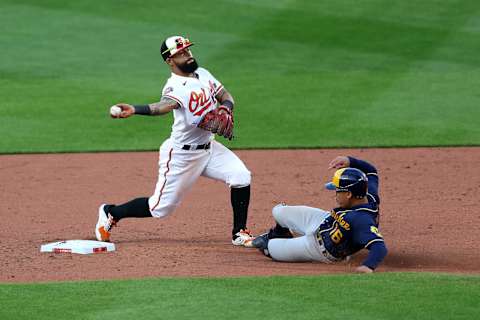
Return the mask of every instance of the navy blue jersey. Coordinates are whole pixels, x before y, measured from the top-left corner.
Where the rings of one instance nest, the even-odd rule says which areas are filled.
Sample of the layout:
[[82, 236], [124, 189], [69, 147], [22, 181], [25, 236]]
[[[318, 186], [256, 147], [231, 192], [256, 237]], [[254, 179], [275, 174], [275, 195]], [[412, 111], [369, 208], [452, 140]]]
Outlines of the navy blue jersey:
[[375, 246], [375, 248], [381, 247], [379, 250], [384, 252], [375, 251], [374, 255], [379, 255], [382, 257], [369, 257], [370, 259], [366, 265], [374, 269], [383, 258], [386, 253], [383, 237], [378, 230], [379, 205], [380, 201], [378, 193], [378, 184], [379, 184], [376, 167], [364, 161], [350, 157], [350, 167], [359, 169], [365, 173], [368, 178], [368, 190], [367, 197], [368, 203], [359, 205], [348, 209], [340, 208], [336, 208], [331, 211], [330, 217], [324, 220], [318, 230], [317, 237], [322, 240], [327, 251], [337, 258], [342, 259], [359, 251], [364, 248], [369, 249], [376, 243], [381, 243], [381, 246]]

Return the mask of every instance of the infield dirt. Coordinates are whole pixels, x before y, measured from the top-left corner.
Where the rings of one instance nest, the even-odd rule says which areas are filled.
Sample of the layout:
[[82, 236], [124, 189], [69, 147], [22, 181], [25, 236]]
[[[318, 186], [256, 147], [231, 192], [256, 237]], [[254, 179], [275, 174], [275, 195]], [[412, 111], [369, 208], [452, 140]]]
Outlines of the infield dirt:
[[[65, 280], [111, 279], [167, 276], [211, 276], [302, 275], [351, 272], [366, 254], [360, 254], [348, 263], [329, 265], [317, 263], [274, 263], [254, 249], [234, 247], [229, 243], [232, 218], [228, 186], [201, 177], [176, 211], [165, 219], [124, 219], [113, 231], [112, 240], [117, 248], [117, 252], [91, 255], [51, 254], [38, 252], [41, 244], [65, 239], [93, 239], [98, 207], [101, 203], [122, 203], [136, 197], [151, 195], [157, 179], [158, 152], [140, 152], [134, 153], [0, 155], [0, 210], [1, 214], [0, 245], [2, 256], [0, 267], [0, 282], [19, 282]], [[257, 235], [272, 225], [271, 208], [282, 200], [292, 205], [302, 204], [328, 209], [335, 205], [334, 194], [322, 189], [324, 182], [329, 180], [332, 172], [327, 170], [328, 162], [337, 155], [350, 155], [371, 161], [377, 166], [380, 175], [381, 217], [380, 228], [390, 252], [378, 272], [399, 271], [422, 271], [468, 273], [480, 273], [480, 213], [478, 208], [480, 184], [480, 148], [348, 149], [235, 151], [253, 173], [252, 196], [249, 215], [249, 228]]]

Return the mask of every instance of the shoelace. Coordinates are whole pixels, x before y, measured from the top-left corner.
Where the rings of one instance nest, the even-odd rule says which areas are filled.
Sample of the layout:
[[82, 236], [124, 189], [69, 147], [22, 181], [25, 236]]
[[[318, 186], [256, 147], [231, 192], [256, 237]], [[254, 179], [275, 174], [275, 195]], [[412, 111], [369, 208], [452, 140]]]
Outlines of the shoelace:
[[110, 231], [112, 227], [116, 225], [116, 223], [112, 216], [109, 213], [108, 215], [108, 219], [104, 227], [105, 231], [109, 232]]
[[253, 237], [251, 234], [250, 230], [246, 229], [245, 230], [241, 230], [240, 233], [242, 233], [250, 237]]

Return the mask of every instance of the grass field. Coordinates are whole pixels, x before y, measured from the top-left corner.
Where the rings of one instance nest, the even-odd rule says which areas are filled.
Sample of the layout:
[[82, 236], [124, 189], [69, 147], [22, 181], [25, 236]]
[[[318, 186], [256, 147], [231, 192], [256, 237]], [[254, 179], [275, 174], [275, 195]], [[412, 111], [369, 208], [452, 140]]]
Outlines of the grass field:
[[480, 145], [480, 97], [477, 93], [480, 82], [480, 41], [480, 3], [476, 1], [405, 1], [393, 4], [386, 0], [298, 1], [249, 0], [160, 2], [156, 1], [111, 0], [66, 2], [59, 0], [0, 0], [0, 95], [2, 99], [0, 106], [0, 153], [89, 151], [96, 150], [155, 150], [169, 134], [172, 117], [139, 117], [122, 121], [111, 120], [107, 115], [108, 107], [117, 102], [145, 103], [157, 100], [169, 72], [158, 52], [161, 41], [170, 34], [187, 34], [196, 44], [193, 51], [200, 63], [212, 71], [234, 95], [236, 102], [236, 140], [228, 145], [235, 148], [455, 145]]
[[[186, 35], [197, 44], [192, 49], [200, 63], [218, 77], [234, 95], [236, 102], [236, 140], [225, 144], [233, 148], [283, 148], [480, 145], [480, 54], [480, 2], [473, 0], [430, 0], [418, 1], [354, 0], [320, 1], [267, 0], [181, 1], [87, 0], [73, 1], [51, 0], [0, 0], [0, 153], [155, 150], [170, 133], [172, 117], [136, 117], [126, 120], [111, 120], [107, 114], [108, 107], [117, 102], [145, 103], [156, 101], [169, 73], [159, 54], [159, 46], [165, 37], [174, 34]], [[473, 319], [479, 314], [480, 278], [476, 276], [417, 274], [377, 274], [370, 276], [345, 275], [339, 276], [204, 279], [166, 279], [28, 284], [0, 284], [0, 319], [183, 319], [314, 319]]]
[[1, 319], [137, 319], [234, 319], [239, 317], [251, 319], [346, 319], [366, 320], [375, 319], [473, 319], [479, 311], [478, 298], [480, 291], [480, 276], [453, 276], [429, 274], [379, 274], [374, 276], [350, 275], [340, 275], [309, 277], [281, 277], [205, 279], [154, 279], [111, 281], [0, 285]]

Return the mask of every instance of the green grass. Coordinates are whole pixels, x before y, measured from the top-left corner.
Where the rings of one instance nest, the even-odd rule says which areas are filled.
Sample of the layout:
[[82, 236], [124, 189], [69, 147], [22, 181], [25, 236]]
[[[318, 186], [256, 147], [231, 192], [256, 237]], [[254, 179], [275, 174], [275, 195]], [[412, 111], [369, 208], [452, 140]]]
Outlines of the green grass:
[[201, 278], [191, 279], [177, 278], [110, 281], [22, 284], [0, 284], [0, 319], [105, 319], [232, 319], [243, 317], [250, 319], [342, 319], [474, 319], [479, 312], [480, 277], [425, 274], [377, 274], [368, 276], [360, 275], [338, 275], [302, 277], [253, 277], [216, 279]]
[[[161, 40], [172, 34], [188, 35], [196, 44], [193, 51], [200, 63], [214, 73], [234, 95], [236, 102], [236, 140], [225, 144], [235, 148], [267, 148], [480, 145], [480, 54], [480, 2], [473, 0], [440, 0], [408, 1], [363, 0], [314, 1], [260, 0], [177, 1], [91, 0], [72, 1], [52, 0], [0, 0], [0, 153], [153, 150], [169, 135], [173, 117], [135, 117], [124, 121], [112, 120], [107, 116], [108, 107], [117, 102], [145, 103], [156, 101], [169, 73], [158, 53]], [[315, 319], [473, 319], [479, 314], [480, 278], [476, 276], [453, 276], [425, 274], [377, 274], [373, 276], [342, 275], [338, 276], [202, 279], [158, 279], [30, 284], [0, 284], [0, 319], [183, 319]]]
[[196, 44], [193, 51], [200, 63], [212, 71], [233, 94], [236, 100], [236, 140], [225, 144], [234, 148], [456, 145], [480, 145], [480, 96], [477, 91], [480, 84], [480, 2], [473, 0], [444, 1], [436, 0], [391, 2], [383, 0], [296, 1], [250, 0], [199, 1], [185, 0], [180, 2], [117, 0], [87, 0], [68, 2], [57, 0], [0, 0], [0, 144], [0, 153], [33, 152], [71, 152], [107, 150], [155, 150], [169, 134], [173, 117], [136, 117], [123, 121], [111, 120], [107, 115], [108, 107], [117, 102], [145, 103], [157, 100], [169, 72], [158, 54], [161, 41], [170, 34], [187, 34]]

